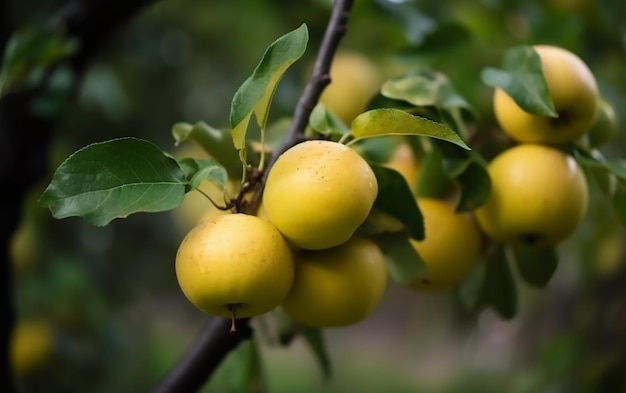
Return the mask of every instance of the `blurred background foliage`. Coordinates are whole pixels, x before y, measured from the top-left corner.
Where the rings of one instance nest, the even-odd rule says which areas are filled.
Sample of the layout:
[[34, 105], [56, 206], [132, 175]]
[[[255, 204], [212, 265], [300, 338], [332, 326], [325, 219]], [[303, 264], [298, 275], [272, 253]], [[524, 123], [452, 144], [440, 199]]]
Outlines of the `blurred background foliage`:
[[[626, 292], [626, 212], [616, 213], [593, 185], [591, 203], [584, 226], [558, 249], [562, 258], [554, 278], [544, 291], [520, 287], [520, 313], [508, 322], [488, 310], [474, 316], [466, 313], [452, 294], [422, 294], [391, 285], [384, 302], [370, 318], [356, 326], [325, 330], [334, 376], [325, 382], [312, 354], [299, 339], [286, 348], [264, 342], [259, 346], [269, 392], [545, 392], [626, 392]], [[15, 296], [19, 319], [15, 366], [24, 392], [142, 392], [154, 387], [192, 342], [208, 318], [187, 302], [176, 284], [173, 261], [177, 247], [188, 228], [180, 209], [168, 213], [134, 215], [98, 229], [78, 219], [55, 220], [35, 203], [45, 184], [35, 186], [24, 204], [25, 217], [14, 237]], [[204, 121], [216, 127], [226, 127], [233, 93], [254, 69], [268, 44], [302, 23], [308, 24], [311, 39], [304, 58], [290, 69], [278, 89], [271, 115], [274, 120], [291, 115], [319, 45], [332, 5], [326, 0], [229, 1], [160, 0], [143, 11], [105, 44], [81, 81], [77, 99], [67, 103], [55, 95], [39, 108], [58, 118], [58, 132], [49, 156], [50, 174], [71, 152], [90, 143], [127, 135], [144, 138], [177, 155], [170, 129], [174, 123]], [[360, 51], [376, 64], [385, 79], [411, 67], [425, 66], [443, 72], [479, 114], [478, 123], [485, 128], [494, 127], [490, 89], [480, 81], [480, 70], [487, 66], [499, 66], [504, 49], [519, 44], [552, 43], [579, 53], [596, 75], [602, 94], [615, 106], [623, 132], [601, 151], [608, 157], [626, 157], [626, 3], [620, 0], [536, 0], [430, 1], [357, 0], [341, 48]], [[65, 1], [53, 0], [13, 1], [13, 18], [23, 27], [45, 22]], [[205, 388], [206, 392], [232, 392], [240, 382], [233, 354]], [[73, 76], [59, 73], [59, 84]]]

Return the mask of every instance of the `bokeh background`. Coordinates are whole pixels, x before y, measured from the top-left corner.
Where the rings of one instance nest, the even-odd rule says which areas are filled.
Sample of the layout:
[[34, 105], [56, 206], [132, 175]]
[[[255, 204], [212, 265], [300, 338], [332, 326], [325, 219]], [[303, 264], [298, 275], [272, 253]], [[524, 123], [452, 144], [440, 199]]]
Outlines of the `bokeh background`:
[[[25, 217], [15, 237], [15, 303], [27, 344], [19, 366], [19, 381], [25, 392], [104, 393], [149, 392], [172, 367], [207, 322], [207, 317], [187, 302], [175, 281], [174, 264], [176, 249], [190, 225], [182, 208], [171, 212], [134, 215], [97, 229], [78, 218], [56, 220], [35, 204], [55, 168], [74, 151], [90, 143], [127, 135], [144, 138], [177, 155], [171, 132], [173, 123], [204, 121], [216, 127], [226, 127], [233, 93], [252, 71], [270, 42], [305, 22], [312, 38], [304, 57], [284, 76], [270, 113], [273, 120], [290, 115], [305, 82], [330, 13], [330, 1], [248, 0], [235, 1], [161, 0], [143, 10], [102, 46], [80, 85], [79, 97], [61, 117], [49, 159], [50, 176], [34, 187], [23, 206]], [[513, 320], [504, 320], [489, 309], [477, 314], [466, 313], [452, 293], [423, 294], [391, 284], [383, 302], [370, 318], [354, 326], [323, 331], [333, 368], [332, 378], [325, 380], [314, 355], [300, 338], [287, 347], [259, 340], [263, 371], [268, 392], [522, 392], [626, 392], [626, 212], [615, 212], [612, 203], [591, 186], [592, 200], [585, 224], [559, 248], [560, 264], [548, 287], [540, 291], [520, 285], [519, 313]], [[608, 157], [626, 157], [626, 3], [619, 0], [521, 0], [447, 1], [358, 0], [355, 5], [341, 48], [359, 51], [375, 63], [384, 77], [394, 75], [399, 55], [443, 72], [480, 115], [481, 124], [492, 125], [491, 90], [479, 80], [482, 67], [499, 67], [503, 50], [518, 44], [552, 43], [579, 53], [596, 75], [602, 94], [615, 106], [623, 132], [601, 151]], [[22, 26], [48, 18], [64, 1], [13, 1], [13, 16]], [[238, 370], [230, 358], [203, 390], [207, 392], [236, 392]]]

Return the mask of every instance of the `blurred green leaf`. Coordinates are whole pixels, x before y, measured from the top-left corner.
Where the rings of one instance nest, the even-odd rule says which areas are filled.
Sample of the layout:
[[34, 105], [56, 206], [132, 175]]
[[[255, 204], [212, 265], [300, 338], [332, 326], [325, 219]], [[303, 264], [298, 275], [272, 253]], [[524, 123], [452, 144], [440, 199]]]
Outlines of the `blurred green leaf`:
[[494, 88], [500, 88], [510, 96], [524, 111], [534, 114], [553, 117], [557, 116], [547, 83], [544, 77], [540, 58], [532, 46], [523, 45], [510, 48], [504, 52], [502, 70], [488, 67], [482, 70], [481, 77], [485, 84]]
[[413, 246], [409, 237], [404, 233], [389, 233], [372, 236], [372, 238], [380, 248], [385, 256], [388, 271], [392, 280], [403, 285], [407, 285], [418, 278], [428, 278], [426, 266]]
[[32, 87], [39, 83], [44, 75], [46, 68], [61, 61], [74, 53], [78, 47], [78, 41], [63, 36], [60, 30], [41, 27], [40, 26], [31, 25], [15, 31], [7, 43], [0, 68], [0, 97], [10, 90], [22, 85]]
[[331, 112], [326, 110], [325, 106], [321, 103], [318, 103], [313, 109], [309, 121], [311, 128], [320, 134], [328, 137], [332, 140], [337, 141], [351, 130], [335, 115]]
[[220, 366], [217, 371], [224, 380], [227, 388], [229, 392], [238, 393], [260, 393], [267, 392], [267, 388], [263, 371], [263, 364], [261, 355], [257, 343], [255, 339], [250, 339], [242, 342], [234, 349]]
[[[209, 156], [213, 158], [221, 165], [225, 168], [229, 176], [234, 179], [241, 179], [243, 173], [243, 169], [232, 139], [228, 131], [215, 128], [201, 121], [192, 125], [184, 122], [180, 122], [173, 125], [172, 130], [172, 134], [177, 144], [187, 140], [192, 140], [199, 144]], [[246, 150], [249, 155], [249, 150]]]
[[473, 114], [473, 108], [455, 89], [446, 75], [440, 72], [432, 70], [423, 70], [420, 72], [391, 79], [385, 82], [381, 88], [381, 94], [386, 97], [397, 100], [405, 101], [416, 106], [433, 106], [449, 110], [456, 108], [461, 108]]
[[493, 253], [489, 253], [485, 260], [485, 273], [481, 296], [481, 304], [485, 307], [493, 307], [498, 314], [505, 319], [512, 319], [517, 313], [517, 288], [514, 280], [502, 245], [496, 245]]
[[558, 265], [558, 254], [554, 248], [511, 247], [513, 258], [520, 274], [524, 281], [533, 287], [541, 289], [547, 286], [555, 271]]
[[325, 340], [322, 329], [313, 327], [301, 327], [299, 331], [313, 353], [322, 371], [324, 378], [329, 379], [332, 377], [332, 366], [330, 357], [328, 353]]
[[425, 35], [420, 43], [416, 45], [416, 49], [420, 56], [431, 54], [437, 54], [443, 52], [448, 52], [455, 47], [460, 46], [470, 41], [471, 35], [467, 28], [459, 23], [447, 21], [442, 21], [435, 30]]
[[351, 125], [351, 129], [356, 141], [361, 138], [375, 137], [385, 135], [418, 135], [436, 138], [450, 142], [470, 151], [470, 149], [460, 137], [457, 133], [444, 124], [435, 122], [427, 119], [411, 115], [405, 111], [391, 108], [370, 110], [357, 116], [353, 121]]
[[479, 207], [486, 201], [489, 196], [491, 188], [491, 180], [485, 164], [476, 159], [473, 154], [463, 160], [444, 160], [444, 163], [450, 177], [457, 180], [459, 186], [460, 196], [456, 208], [456, 212], [466, 212], [474, 210]]
[[590, 152], [577, 148], [573, 152], [574, 156], [583, 169], [587, 170], [596, 171], [600, 173], [611, 174], [615, 176], [622, 187], [626, 187], [626, 159], [616, 159], [608, 160], [597, 150], [593, 150]]
[[203, 181], [207, 180], [213, 183], [219, 187], [219, 189], [224, 190], [228, 181], [228, 175], [226, 171], [216, 160], [211, 159], [184, 158], [178, 162], [184, 173], [186, 178], [189, 183], [189, 187], [187, 191], [196, 190]]
[[371, 164], [371, 167], [374, 172], [378, 182], [378, 194], [374, 203], [374, 207], [396, 218], [405, 225], [411, 238], [418, 240], [424, 239], [424, 232], [423, 217], [409, 186], [404, 178], [401, 174], [394, 170], [383, 166]]
[[[229, 120], [232, 131], [232, 136], [235, 147], [241, 152], [245, 149], [246, 134], [250, 117], [255, 113], [260, 129], [264, 131], [273, 96], [282, 77], [289, 67], [304, 54], [309, 37], [307, 25], [303, 23], [300, 27], [284, 35], [272, 43], [266, 50], [261, 60], [249, 78], [245, 80], [236, 92], [232, 100]], [[243, 162], [246, 158], [241, 156]]]
[[456, 293], [462, 305], [467, 311], [474, 312], [480, 307], [486, 272], [486, 264], [485, 260], [481, 259], [475, 265], [463, 281], [456, 287]]
[[39, 199], [39, 204], [50, 209], [56, 219], [78, 216], [97, 226], [103, 226], [116, 218], [123, 218], [136, 212], [157, 212], [170, 210], [181, 204], [184, 198], [186, 183], [184, 174], [176, 161], [153, 144], [147, 141], [134, 138], [122, 138], [91, 144], [77, 151], [64, 161], [56, 170], [51, 181]]
[[420, 170], [416, 192], [419, 197], [443, 198], [450, 192], [452, 185], [451, 179], [444, 165], [444, 156], [438, 148], [434, 148], [420, 160]]

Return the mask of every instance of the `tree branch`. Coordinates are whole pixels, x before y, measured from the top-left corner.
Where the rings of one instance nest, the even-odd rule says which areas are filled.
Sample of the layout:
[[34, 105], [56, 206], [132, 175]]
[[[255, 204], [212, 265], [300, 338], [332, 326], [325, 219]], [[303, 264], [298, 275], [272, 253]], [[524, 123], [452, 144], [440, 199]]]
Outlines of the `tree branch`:
[[198, 391], [217, 368], [230, 351], [237, 347], [243, 341], [251, 338], [253, 332], [247, 319], [237, 320], [237, 333], [230, 333], [231, 321], [227, 319], [217, 318], [212, 318], [183, 357], [159, 385], [151, 393], [165, 393], [194, 392]]
[[[208, 325], [192, 348], [186, 353], [171, 372], [152, 393], [172, 393], [184, 391], [189, 392], [197, 391], [201, 388], [203, 381], [207, 380], [231, 349], [235, 349], [240, 342], [251, 338], [252, 332], [249, 326], [249, 321], [242, 323], [238, 321], [238, 331], [234, 335], [229, 332], [229, 321], [223, 320], [217, 320]], [[281, 153], [304, 139], [304, 134], [310, 114], [317, 103], [323, 90], [330, 82], [330, 66], [341, 40], [347, 32], [347, 24], [354, 0], [336, 0], [317, 56], [311, 76], [296, 106], [292, 123], [279, 148], [274, 152], [265, 172], [267, 172]], [[246, 331], [240, 332], [240, 326], [245, 326]], [[260, 197], [260, 191], [254, 197]]]

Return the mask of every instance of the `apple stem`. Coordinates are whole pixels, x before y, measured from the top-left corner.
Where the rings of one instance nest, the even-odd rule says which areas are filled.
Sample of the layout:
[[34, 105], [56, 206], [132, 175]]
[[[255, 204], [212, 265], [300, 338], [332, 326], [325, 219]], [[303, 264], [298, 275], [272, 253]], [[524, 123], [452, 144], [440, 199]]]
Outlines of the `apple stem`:
[[231, 322], [230, 333], [232, 334], [236, 333], [236, 310], [239, 305], [240, 304], [232, 304], [228, 306], [228, 307], [231, 312]]

